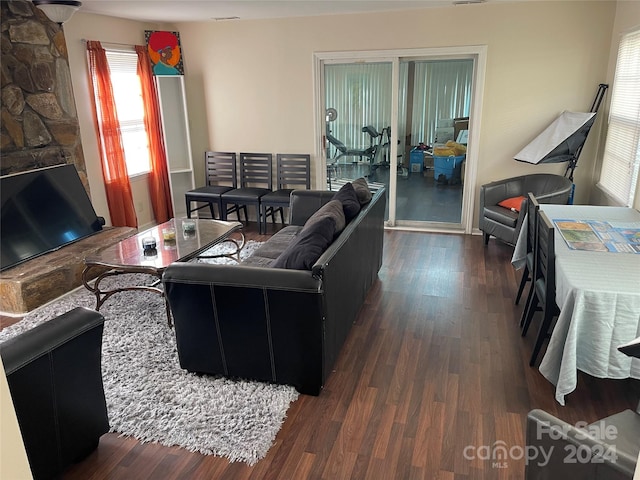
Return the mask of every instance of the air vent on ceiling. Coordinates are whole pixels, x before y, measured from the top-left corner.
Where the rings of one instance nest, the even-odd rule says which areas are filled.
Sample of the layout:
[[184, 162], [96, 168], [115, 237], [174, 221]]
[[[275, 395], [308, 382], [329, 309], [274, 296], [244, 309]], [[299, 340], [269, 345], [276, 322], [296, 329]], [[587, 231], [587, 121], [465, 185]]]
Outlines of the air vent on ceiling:
[[221, 21], [236, 20], [241, 18], [237, 16], [230, 16], [228, 17], [214, 17], [213, 20], [217, 21]]
[[452, 4], [456, 6], [460, 5], [479, 4], [484, 3], [487, 1], [485, 0], [457, 0], [452, 2]]

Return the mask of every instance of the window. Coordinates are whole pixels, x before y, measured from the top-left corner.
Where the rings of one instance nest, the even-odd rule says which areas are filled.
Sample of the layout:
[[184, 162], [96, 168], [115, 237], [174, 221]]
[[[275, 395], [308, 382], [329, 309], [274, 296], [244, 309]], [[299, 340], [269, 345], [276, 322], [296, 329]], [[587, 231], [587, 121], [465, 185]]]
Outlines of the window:
[[136, 52], [105, 50], [110, 71], [113, 89], [128, 173], [130, 177], [150, 172], [150, 159], [147, 136], [144, 121], [144, 107], [142, 98], [140, 81], [137, 72], [137, 66], [138, 58]]
[[638, 182], [638, 173], [640, 165], [640, 30], [636, 30], [623, 36], [619, 48], [610, 109], [608, 130], [599, 185], [605, 192], [618, 202], [632, 207]]

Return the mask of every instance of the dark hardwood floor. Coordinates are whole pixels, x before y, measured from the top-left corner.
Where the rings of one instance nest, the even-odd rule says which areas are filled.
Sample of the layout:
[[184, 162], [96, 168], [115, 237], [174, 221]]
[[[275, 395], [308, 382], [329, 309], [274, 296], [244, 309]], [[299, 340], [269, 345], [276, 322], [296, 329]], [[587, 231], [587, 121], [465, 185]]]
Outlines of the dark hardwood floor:
[[[172, 447], [147, 444], [113, 434], [103, 435], [97, 450], [67, 472], [63, 479], [282, 479], [503, 479], [524, 479], [524, 461], [511, 459], [501, 468], [493, 468], [490, 460], [465, 459], [465, 447], [489, 446], [502, 440], [508, 447], [523, 446], [526, 412], [539, 407], [569, 422], [592, 421], [636, 405], [640, 396], [640, 382], [633, 380], [600, 380], [580, 374], [577, 390], [568, 396], [566, 408], [555, 402], [552, 387], [528, 362], [535, 334], [521, 339], [518, 322], [522, 307], [513, 305], [519, 276], [509, 263], [513, 249], [492, 239], [488, 247], [483, 246], [482, 237], [393, 231], [385, 233], [384, 263], [378, 279], [362, 309], [323, 392], [317, 397], [301, 395], [290, 407], [287, 418], [267, 456], [253, 467]], [[263, 240], [252, 225], [246, 229], [248, 239]]]
[[[462, 211], [463, 185], [459, 183], [451, 185], [435, 182], [433, 169], [397, 175], [396, 220], [438, 222], [457, 224], [461, 222]], [[354, 163], [341, 163], [334, 165], [336, 177], [353, 179], [366, 175], [369, 181], [384, 184], [389, 192], [390, 178], [390, 169], [388, 165], [379, 166], [371, 171], [368, 164]], [[389, 206], [387, 201], [385, 218], [389, 218], [388, 211]]]

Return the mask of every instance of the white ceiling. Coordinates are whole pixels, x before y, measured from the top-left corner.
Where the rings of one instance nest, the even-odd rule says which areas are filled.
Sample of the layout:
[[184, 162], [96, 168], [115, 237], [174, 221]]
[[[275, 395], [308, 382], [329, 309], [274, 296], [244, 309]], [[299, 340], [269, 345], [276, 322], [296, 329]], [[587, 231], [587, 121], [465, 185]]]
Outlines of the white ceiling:
[[[214, 21], [231, 17], [239, 17], [239, 19], [258, 19], [291, 17], [389, 11], [451, 6], [461, 0], [225, 0], [82, 0], [81, 12], [152, 22], [163, 22]], [[504, 1], [527, 1], [525, 0], [487, 0], [491, 2]]]

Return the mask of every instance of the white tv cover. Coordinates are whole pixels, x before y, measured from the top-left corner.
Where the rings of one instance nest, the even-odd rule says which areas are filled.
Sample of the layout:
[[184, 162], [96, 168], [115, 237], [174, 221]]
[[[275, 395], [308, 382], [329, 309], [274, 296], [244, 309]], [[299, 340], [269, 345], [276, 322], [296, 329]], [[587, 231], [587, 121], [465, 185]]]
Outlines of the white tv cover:
[[573, 112], [565, 111], [530, 143], [514, 156], [515, 160], [536, 164], [541, 163], [557, 163], [570, 160], [577, 148], [583, 145], [596, 112]]

